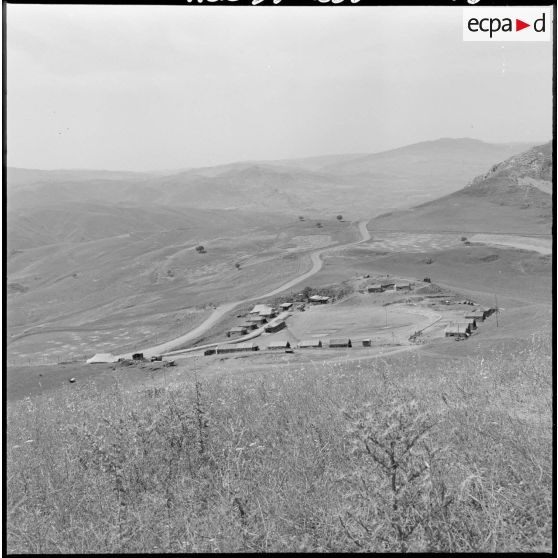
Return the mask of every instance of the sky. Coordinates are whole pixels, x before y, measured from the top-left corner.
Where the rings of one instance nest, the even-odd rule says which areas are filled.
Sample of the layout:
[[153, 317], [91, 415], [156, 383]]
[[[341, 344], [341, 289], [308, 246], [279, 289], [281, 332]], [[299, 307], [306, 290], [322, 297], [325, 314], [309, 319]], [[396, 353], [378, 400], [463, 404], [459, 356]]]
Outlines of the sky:
[[246, 160], [266, 160], [346, 153], [371, 153], [442, 137], [470, 137], [489, 142], [545, 142], [552, 137], [552, 46], [550, 42], [466, 42], [462, 40], [462, 7], [271, 6], [158, 6], [6, 5], [7, 161], [9, 166], [46, 169], [77, 168], [142, 171], [180, 169]]

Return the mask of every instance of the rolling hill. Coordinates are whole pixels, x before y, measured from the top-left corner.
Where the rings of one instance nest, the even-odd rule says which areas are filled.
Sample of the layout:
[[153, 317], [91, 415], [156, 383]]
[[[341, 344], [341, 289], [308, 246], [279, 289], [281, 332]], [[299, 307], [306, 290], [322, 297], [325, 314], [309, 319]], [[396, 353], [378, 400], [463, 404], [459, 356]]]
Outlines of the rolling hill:
[[8, 169], [8, 206], [10, 211], [81, 202], [120, 204], [131, 206], [163, 206], [205, 209], [239, 209], [285, 213], [291, 215], [301, 213], [322, 218], [340, 213], [350, 218], [368, 217], [396, 209], [401, 209], [454, 192], [494, 163], [524, 150], [525, 146], [505, 144], [490, 144], [476, 140], [448, 138], [416, 144], [385, 152], [366, 155], [337, 155], [277, 161], [242, 162], [165, 174], [100, 171], [26, 171], [22, 169]]
[[74, 244], [121, 236], [133, 237], [170, 231], [178, 231], [183, 235], [189, 236], [193, 242], [218, 236], [229, 235], [259, 227], [282, 227], [290, 222], [285, 216], [262, 212], [232, 211], [213, 209], [190, 211], [185, 208], [177, 208], [149, 205], [145, 207], [132, 207], [121, 204], [110, 205], [105, 203], [68, 202], [46, 207], [32, 207], [25, 210], [8, 212], [8, 231], [7, 240], [8, 252], [16, 251], [56, 244]]
[[492, 166], [489, 171], [475, 178], [464, 188], [446, 196], [410, 209], [380, 216], [371, 223], [371, 229], [404, 231], [493, 232], [507, 232], [529, 234], [550, 234], [552, 219], [552, 150], [550, 142], [533, 148]]

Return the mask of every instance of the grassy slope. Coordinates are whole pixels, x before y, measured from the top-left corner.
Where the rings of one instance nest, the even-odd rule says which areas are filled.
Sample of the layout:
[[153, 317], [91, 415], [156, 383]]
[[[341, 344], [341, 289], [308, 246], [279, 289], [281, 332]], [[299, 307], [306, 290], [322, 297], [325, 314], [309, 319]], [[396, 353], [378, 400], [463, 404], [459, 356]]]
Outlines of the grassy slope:
[[[551, 528], [551, 364], [549, 339], [538, 337], [515, 346], [516, 351], [441, 360], [419, 352], [368, 363], [274, 366], [244, 374], [240, 365], [232, 375], [225, 361], [220, 374], [195, 384], [194, 367], [178, 385], [143, 387], [128, 392], [122, 385], [99, 391], [77, 383], [53, 394], [10, 404], [7, 455], [8, 552], [313, 551], [550, 551]], [[394, 477], [380, 464], [391, 458], [378, 447], [392, 448], [401, 471]], [[405, 452], [408, 443], [414, 443], [412, 454]]]
[[372, 233], [376, 230], [411, 231], [445, 232], [450, 231], [456, 234], [465, 234], [479, 232], [483, 232], [535, 234], [550, 234], [550, 222], [548, 208], [528, 207], [520, 209], [489, 201], [480, 202], [473, 198], [462, 196], [454, 196], [427, 206], [421, 206], [410, 210], [382, 216], [376, 219], [369, 225], [369, 229]]

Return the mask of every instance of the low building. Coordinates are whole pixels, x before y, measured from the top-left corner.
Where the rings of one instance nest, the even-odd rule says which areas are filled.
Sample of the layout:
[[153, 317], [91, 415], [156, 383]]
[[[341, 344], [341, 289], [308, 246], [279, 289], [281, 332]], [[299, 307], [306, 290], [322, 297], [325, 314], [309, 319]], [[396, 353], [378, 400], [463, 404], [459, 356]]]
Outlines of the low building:
[[263, 310], [259, 313], [259, 316], [268, 319], [274, 318], [277, 314], [276, 310], [272, 308], [268, 308]]
[[464, 318], [467, 320], [473, 319], [477, 321], [476, 322], [480, 321], [484, 321], [485, 317], [485, 313], [482, 309], [480, 310], [475, 310], [465, 313]]
[[365, 347], [371, 347], [371, 339], [366, 339], [362, 340], [362, 346]]
[[253, 314], [259, 314], [263, 311], [270, 310], [272, 310], [272, 307], [266, 304], [258, 304], [253, 307], [253, 309], [248, 313]]
[[267, 321], [264, 317], [262, 317], [258, 315], [256, 316], [252, 316], [247, 318], [246, 321], [252, 323], [254, 323], [258, 326], [260, 326], [268, 322]]
[[293, 305], [293, 303], [291, 302], [286, 302], [288, 303], [283, 303], [280, 305], [281, 309], [285, 310], [289, 310]]
[[209, 348], [211, 349], [206, 349], [204, 352], [204, 356], [207, 356], [216, 354], [216, 349], [214, 348]]
[[411, 284], [408, 282], [400, 281], [402, 282], [396, 282], [392, 288], [396, 291], [410, 291], [411, 289]]
[[381, 284], [377, 283], [378, 284], [373, 284], [369, 286], [368, 286], [367, 290], [369, 293], [376, 292], [383, 292], [384, 290], [383, 286]]
[[324, 304], [330, 301], [330, 297], [318, 295], [314, 295], [310, 297], [309, 296], [309, 301], [313, 304]]
[[257, 329], [258, 327], [258, 325], [254, 322], [247, 322], [242, 324], [238, 327], [244, 328], [249, 331], [252, 330]]
[[248, 330], [244, 327], [238, 326], [239, 327], [234, 327], [230, 329], [227, 333], [227, 337], [242, 336], [247, 334]]
[[299, 348], [322, 348], [322, 344], [321, 340], [317, 339], [314, 339], [310, 340], [302, 340], [298, 345]]
[[244, 343], [230, 344], [220, 345], [215, 348], [216, 354], [223, 354], [241, 352], [250, 352], [259, 350], [259, 346], [252, 342], [248, 342]]
[[143, 353], [136, 353], [132, 354], [132, 360], [140, 361], [145, 359]]
[[351, 348], [352, 344], [351, 339], [347, 338], [335, 338], [329, 340], [329, 347], [332, 348]]
[[381, 287], [382, 285], [383, 290], [386, 290], [393, 287], [395, 283], [394, 281], [390, 280], [384, 280], [380, 281], [380, 283]]
[[287, 326], [283, 320], [272, 320], [272, 321], [264, 326], [264, 331], [268, 333], [273, 333], [279, 331]]
[[448, 327], [447, 325], [445, 332], [445, 336], [448, 337], [466, 338], [470, 335], [464, 329], [463, 327], [460, 327], [456, 325], [449, 325]]
[[268, 347], [269, 350], [278, 350], [291, 348], [290, 342], [288, 341], [274, 341], [269, 344]]
[[452, 325], [459, 328], [461, 330], [463, 330], [470, 335], [473, 329], [470, 320], [465, 321], [455, 322]]

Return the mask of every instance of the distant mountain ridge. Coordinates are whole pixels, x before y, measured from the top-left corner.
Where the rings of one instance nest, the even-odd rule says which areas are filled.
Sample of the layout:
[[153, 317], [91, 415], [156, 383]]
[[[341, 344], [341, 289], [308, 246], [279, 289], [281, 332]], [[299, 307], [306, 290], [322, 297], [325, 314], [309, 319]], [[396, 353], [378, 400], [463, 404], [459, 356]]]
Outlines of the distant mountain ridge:
[[196, 168], [172, 174], [102, 171], [43, 171], [8, 168], [8, 211], [25, 211], [30, 208], [57, 207], [66, 203], [91, 203], [146, 208], [150, 206], [197, 209], [232, 209], [271, 212], [293, 215], [303, 214], [323, 219], [340, 213], [350, 219], [369, 217], [391, 210], [409, 207], [454, 192], [495, 163], [525, 150], [518, 145], [485, 143], [479, 140], [442, 138], [371, 154], [351, 154], [270, 161], [247, 161], [211, 167]]

